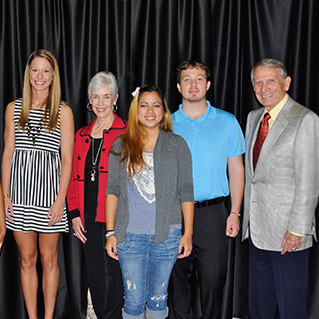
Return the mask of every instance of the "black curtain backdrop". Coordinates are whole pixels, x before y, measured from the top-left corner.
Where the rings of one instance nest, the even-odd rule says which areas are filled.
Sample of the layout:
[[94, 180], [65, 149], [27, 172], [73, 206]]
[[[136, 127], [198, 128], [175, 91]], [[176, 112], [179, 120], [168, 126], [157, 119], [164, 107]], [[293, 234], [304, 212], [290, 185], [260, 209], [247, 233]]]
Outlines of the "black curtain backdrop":
[[[176, 68], [184, 59], [193, 58], [204, 60], [212, 70], [212, 85], [207, 98], [216, 106], [235, 114], [244, 131], [248, 112], [259, 106], [254, 96], [250, 82], [250, 71], [256, 62], [265, 57], [274, 57], [284, 62], [293, 80], [289, 94], [300, 103], [319, 113], [319, 58], [318, 40], [319, 28], [319, 0], [138, 0], [1, 0], [0, 5], [0, 145], [2, 150], [5, 106], [11, 101], [22, 96], [23, 73], [27, 59], [31, 52], [39, 48], [46, 48], [54, 53], [59, 63], [61, 75], [63, 98], [72, 106], [77, 129], [91, 121], [93, 116], [86, 111], [88, 82], [96, 72], [104, 70], [113, 72], [118, 79], [119, 89], [118, 113], [126, 119], [131, 98], [131, 92], [138, 86], [148, 83], [159, 85], [163, 89], [171, 111], [176, 111], [181, 99], [176, 87]], [[62, 236], [60, 244], [59, 258], [61, 277], [56, 307], [55, 318], [85, 318], [86, 308], [86, 276], [80, 244], [70, 233]], [[20, 264], [18, 252], [11, 232], [8, 232], [0, 260], [0, 318], [27, 318], [20, 283]], [[229, 279], [226, 291], [228, 298], [227, 311], [238, 317], [247, 317], [247, 243], [243, 244], [237, 239], [231, 242], [231, 265], [228, 271]], [[310, 319], [319, 318], [318, 247], [316, 243], [311, 250], [311, 266]], [[43, 313], [43, 303], [39, 302], [39, 313]], [[38, 299], [42, 300], [41, 288]]]

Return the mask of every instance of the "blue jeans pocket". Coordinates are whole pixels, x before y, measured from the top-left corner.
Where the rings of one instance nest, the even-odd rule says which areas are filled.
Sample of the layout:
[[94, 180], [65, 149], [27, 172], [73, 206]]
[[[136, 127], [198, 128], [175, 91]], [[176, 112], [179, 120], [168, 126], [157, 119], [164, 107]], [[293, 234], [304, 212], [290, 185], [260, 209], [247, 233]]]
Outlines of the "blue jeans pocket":
[[166, 241], [166, 245], [169, 252], [175, 255], [176, 253], [177, 255], [177, 250], [180, 242], [181, 236], [182, 238], [181, 230], [178, 229], [173, 232], [169, 233], [168, 238]]
[[127, 253], [132, 247], [134, 243], [135, 235], [130, 233], [127, 233], [125, 242], [117, 244], [118, 253], [119, 252], [123, 254]]

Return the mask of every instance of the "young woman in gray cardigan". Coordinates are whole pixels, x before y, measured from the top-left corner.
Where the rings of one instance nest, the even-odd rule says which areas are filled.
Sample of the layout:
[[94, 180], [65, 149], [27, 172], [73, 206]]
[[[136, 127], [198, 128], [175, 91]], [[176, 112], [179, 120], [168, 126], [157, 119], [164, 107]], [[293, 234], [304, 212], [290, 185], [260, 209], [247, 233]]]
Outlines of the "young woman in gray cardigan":
[[[189, 256], [192, 250], [192, 240], [194, 208], [191, 154], [185, 141], [179, 136], [172, 133], [172, 125], [171, 116], [164, 97], [160, 89], [149, 85], [142, 86], [130, 106], [127, 132], [115, 141], [109, 159], [106, 205], [106, 250], [109, 256], [120, 261], [125, 293], [125, 301], [122, 313], [124, 319], [145, 318], [164, 319], [167, 315], [167, 291], [170, 274], [176, 259]], [[182, 213], [184, 220], [184, 235], [181, 235]]]

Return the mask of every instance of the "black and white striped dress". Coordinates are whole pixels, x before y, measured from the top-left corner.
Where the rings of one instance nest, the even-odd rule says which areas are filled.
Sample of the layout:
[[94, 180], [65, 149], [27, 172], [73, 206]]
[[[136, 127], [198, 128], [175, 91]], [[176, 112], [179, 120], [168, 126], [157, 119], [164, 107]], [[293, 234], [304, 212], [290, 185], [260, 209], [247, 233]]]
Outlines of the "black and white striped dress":
[[6, 220], [7, 228], [17, 231], [30, 232], [52, 233], [57, 232], [68, 232], [68, 226], [66, 210], [64, 206], [64, 214], [61, 222], [48, 227], [49, 220], [47, 216], [49, 209], [54, 202], [58, 194], [60, 179], [61, 163], [59, 149], [60, 151], [60, 114], [56, 129], [52, 132], [47, 132], [44, 126], [43, 117], [45, 110], [30, 110], [29, 118], [24, 131], [17, 126], [21, 111], [22, 100], [20, 99], [15, 102], [14, 116], [15, 132], [15, 149], [12, 158], [10, 180], [10, 194], [12, 201], [14, 213], [13, 218], [14, 221]]

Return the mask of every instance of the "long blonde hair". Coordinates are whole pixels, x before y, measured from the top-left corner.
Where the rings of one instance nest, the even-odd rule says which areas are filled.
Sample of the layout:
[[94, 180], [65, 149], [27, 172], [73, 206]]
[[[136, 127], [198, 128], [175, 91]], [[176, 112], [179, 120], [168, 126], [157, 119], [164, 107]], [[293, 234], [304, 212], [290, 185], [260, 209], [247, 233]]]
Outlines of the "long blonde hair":
[[121, 153], [123, 165], [127, 160], [128, 166], [128, 170], [129, 176], [131, 180], [136, 172], [142, 172], [143, 166], [145, 165], [143, 155], [143, 149], [146, 143], [147, 138], [148, 134], [146, 130], [138, 120], [138, 114], [137, 110], [139, 101], [142, 95], [147, 92], [156, 92], [159, 96], [161, 98], [164, 111], [164, 115], [162, 120], [159, 126], [160, 130], [168, 132], [172, 132], [172, 123], [171, 114], [168, 108], [166, 101], [162, 92], [159, 88], [151, 85], [143, 85], [140, 89], [138, 94], [134, 98], [131, 103], [129, 111], [128, 120], [128, 127], [126, 132], [121, 136], [123, 147]]
[[61, 101], [61, 90], [59, 70], [57, 61], [53, 54], [49, 51], [44, 49], [40, 49], [35, 51], [30, 55], [25, 69], [24, 78], [22, 108], [20, 116], [18, 123], [18, 126], [24, 130], [29, 117], [32, 99], [32, 87], [30, 81], [30, 70], [32, 61], [37, 57], [45, 58], [50, 64], [53, 70], [53, 77], [52, 82], [49, 88], [49, 94], [47, 98], [44, 116], [43, 118], [45, 127], [48, 131], [52, 131], [56, 128], [58, 121], [59, 113], [59, 109]]

